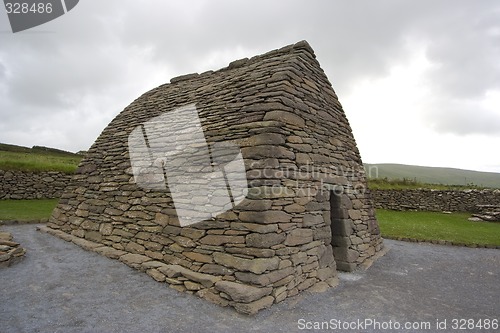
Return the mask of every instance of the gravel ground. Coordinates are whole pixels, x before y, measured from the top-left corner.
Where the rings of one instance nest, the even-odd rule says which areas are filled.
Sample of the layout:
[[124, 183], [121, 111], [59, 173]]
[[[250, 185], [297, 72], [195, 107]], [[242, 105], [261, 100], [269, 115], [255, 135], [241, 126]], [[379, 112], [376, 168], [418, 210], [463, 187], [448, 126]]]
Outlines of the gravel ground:
[[[500, 320], [500, 251], [493, 249], [476, 249], [401, 242], [386, 240], [385, 244], [392, 249], [368, 270], [340, 274], [341, 281], [338, 287], [323, 293], [303, 293], [250, 317], [238, 314], [232, 308], [221, 308], [191, 295], [180, 293], [119, 262], [82, 249], [73, 244], [35, 230], [36, 225], [10, 225], [1, 228], [12, 233], [14, 237], [28, 252], [23, 260], [11, 267], [0, 269], [0, 332], [243, 332], [302, 332], [321, 324], [330, 332], [436, 332], [438, 321], [442, 332], [500, 332], [500, 330], [453, 330], [454, 319], [472, 319], [476, 325], [481, 320]], [[340, 329], [335, 326], [350, 324], [352, 329]], [[403, 329], [406, 322], [416, 325], [411, 329]], [[401, 329], [389, 329], [399, 324]]]

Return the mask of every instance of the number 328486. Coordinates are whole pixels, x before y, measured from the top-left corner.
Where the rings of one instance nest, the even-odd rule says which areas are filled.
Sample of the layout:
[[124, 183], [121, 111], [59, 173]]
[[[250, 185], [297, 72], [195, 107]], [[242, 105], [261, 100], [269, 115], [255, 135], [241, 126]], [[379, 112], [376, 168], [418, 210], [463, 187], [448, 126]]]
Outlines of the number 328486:
[[52, 11], [52, 3], [35, 3], [31, 4], [25, 3], [5, 3], [5, 6], [7, 14], [26, 14], [30, 13], [35, 14], [42, 14], [46, 13], [50, 14]]

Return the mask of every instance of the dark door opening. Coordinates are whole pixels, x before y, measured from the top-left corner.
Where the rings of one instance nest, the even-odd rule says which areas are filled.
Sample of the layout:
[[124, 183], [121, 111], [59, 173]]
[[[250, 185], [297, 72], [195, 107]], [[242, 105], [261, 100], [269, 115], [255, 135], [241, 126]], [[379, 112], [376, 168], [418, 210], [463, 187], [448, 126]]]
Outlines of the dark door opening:
[[331, 243], [333, 250], [335, 260], [337, 265], [337, 269], [343, 271], [353, 271], [357, 265], [349, 260], [349, 248], [351, 244], [350, 236], [352, 232], [346, 203], [351, 202], [347, 195], [338, 191], [332, 190], [330, 193], [330, 207], [331, 225], [330, 223], [332, 238]]

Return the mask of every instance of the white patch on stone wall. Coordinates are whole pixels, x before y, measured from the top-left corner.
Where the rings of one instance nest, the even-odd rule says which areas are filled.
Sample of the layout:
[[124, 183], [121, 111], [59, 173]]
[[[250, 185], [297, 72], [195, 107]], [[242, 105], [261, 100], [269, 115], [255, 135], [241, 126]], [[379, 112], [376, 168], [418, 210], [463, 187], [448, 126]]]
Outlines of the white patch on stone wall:
[[238, 205], [246, 196], [248, 192], [248, 186], [243, 158], [239, 147], [232, 143], [225, 142], [212, 144], [211, 148], [206, 141], [196, 107], [193, 103], [164, 113], [135, 128], [128, 137], [129, 154], [135, 181], [138, 186], [144, 189], [159, 191], [169, 190], [172, 196], [179, 220], [180, 226], [188, 226], [217, 216]]

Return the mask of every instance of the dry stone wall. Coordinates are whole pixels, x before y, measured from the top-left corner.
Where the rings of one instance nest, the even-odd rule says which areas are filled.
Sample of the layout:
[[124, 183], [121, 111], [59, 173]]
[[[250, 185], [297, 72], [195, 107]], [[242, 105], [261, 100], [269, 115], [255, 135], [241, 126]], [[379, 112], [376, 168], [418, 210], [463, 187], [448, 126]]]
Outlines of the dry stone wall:
[[469, 218], [469, 220], [477, 221], [500, 222], [500, 204], [489, 204], [485, 205], [480, 205], [476, 206], [477, 210], [475, 214], [473, 214], [472, 218]]
[[0, 230], [0, 268], [4, 267], [8, 267], [12, 265], [18, 261], [22, 259], [26, 252], [26, 250], [18, 243], [13, 240], [12, 234], [8, 232], [4, 232]]
[[[180, 291], [191, 293], [223, 306], [232, 306], [241, 312], [251, 314], [310, 288], [323, 289], [336, 284], [337, 269], [352, 270], [373, 257], [383, 246], [360, 156], [348, 122], [337, 97], [308, 44], [302, 42], [249, 59], [238, 60], [218, 71], [180, 77], [141, 96], [115, 118], [103, 132], [88, 152], [47, 224], [52, 233], [125, 262]], [[128, 139], [134, 130], [168, 111], [195, 102], [208, 146], [214, 151], [218, 143], [230, 143], [237, 146], [243, 157], [248, 187], [246, 197], [234, 207], [212, 218], [187, 226], [181, 226], [169, 186], [150, 189], [139, 186], [131, 164]], [[203, 205], [206, 199], [195, 194], [181, 197], [194, 205]], [[200, 146], [182, 142], [183, 149], [194, 149]], [[144, 170], [154, 167], [145, 165]]]
[[415, 189], [411, 190], [373, 190], [372, 193], [376, 208], [390, 209], [395, 210], [412, 210], [435, 211], [470, 212], [475, 213], [480, 211], [479, 205], [500, 205], [500, 190], [463, 190], [459, 191], [445, 190]]
[[38, 199], [59, 198], [70, 181], [72, 176], [61, 172], [38, 172], [10, 171], [0, 170], [0, 199]]

